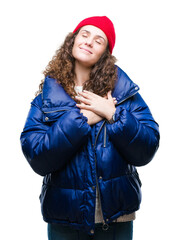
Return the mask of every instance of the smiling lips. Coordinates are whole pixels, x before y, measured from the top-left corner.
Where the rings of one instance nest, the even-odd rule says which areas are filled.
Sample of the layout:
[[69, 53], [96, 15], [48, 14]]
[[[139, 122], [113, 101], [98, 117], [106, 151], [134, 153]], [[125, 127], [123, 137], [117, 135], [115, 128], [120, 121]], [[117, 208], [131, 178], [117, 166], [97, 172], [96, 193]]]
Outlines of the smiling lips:
[[79, 48], [89, 53], [90, 54], [91, 54], [93, 53], [89, 50], [85, 48], [81, 47]]

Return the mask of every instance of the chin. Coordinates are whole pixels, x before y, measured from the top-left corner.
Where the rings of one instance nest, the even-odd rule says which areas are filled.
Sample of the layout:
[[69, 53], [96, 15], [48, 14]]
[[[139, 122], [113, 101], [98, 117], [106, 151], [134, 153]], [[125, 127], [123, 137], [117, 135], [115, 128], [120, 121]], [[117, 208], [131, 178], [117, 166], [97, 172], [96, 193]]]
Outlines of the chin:
[[83, 66], [89, 68], [91, 68], [94, 64], [87, 61], [77, 61]]

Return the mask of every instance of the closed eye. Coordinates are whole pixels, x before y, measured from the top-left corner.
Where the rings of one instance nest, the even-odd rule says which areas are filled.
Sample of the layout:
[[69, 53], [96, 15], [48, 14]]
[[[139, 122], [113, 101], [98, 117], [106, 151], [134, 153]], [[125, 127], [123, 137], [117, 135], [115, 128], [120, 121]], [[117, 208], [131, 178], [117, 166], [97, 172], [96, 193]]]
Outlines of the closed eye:
[[101, 41], [97, 40], [96, 39], [96, 43], [101, 44]]
[[82, 36], [83, 37], [87, 38], [88, 36], [88, 35], [83, 33]]

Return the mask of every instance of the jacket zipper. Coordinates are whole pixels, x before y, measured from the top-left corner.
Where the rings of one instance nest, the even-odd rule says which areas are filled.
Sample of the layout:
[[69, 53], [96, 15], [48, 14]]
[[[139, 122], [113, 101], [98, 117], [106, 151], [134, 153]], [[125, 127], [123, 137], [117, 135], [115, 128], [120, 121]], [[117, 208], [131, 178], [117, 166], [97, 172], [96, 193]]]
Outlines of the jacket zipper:
[[[98, 189], [100, 201], [100, 208], [102, 213], [103, 219], [103, 223], [102, 228], [103, 230], [107, 230], [109, 227], [109, 225], [105, 222], [102, 210], [101, 198], [100, 193], [98, 180], [97, 175], [97, 161], [95, 149], [96, 147], [97, 140], [99, 136], [100, 132], [105, 124], [106, 120], [105, 119], [101, 126], [96, 137], [94, 147], [95, 157], [95, 161], [96, 177], [96, 186]], [[96, 210], [96, 205], [95, 208]]]
[[95, 140], [94, 148], [94, 150], [97, 142], [97, 140], [99, 136], [100, 132], [102, 129], [106, 121], [107, 120], [104, 120], [99, 130]]
[[120, 101], [120, 102], [116, 104], [116, 106], [120, 105], [122, 103], [136, 94], [139, 90], [140, 89], [137, 90], [132, 94], [128, 96], [124, 99]]
[[[95, 152], [95, 161], [96, 175], [96, 186], [98, 189], [98, 190], [100, 201], [99, 200], [100, 205], [100, 209], [102, 213], [103, 218], [103, 222], [101, 223], [103, 223], [102, 228], [103, 230], [107, 230], [109, 227], [109, 225], [105, 222], [102, 210], [101, 198], [100, 193], [98, 180], [97, 175], [97, 166], [96, 162], [97, 164], [96, 154]], [[96, 210], [96, 204], [95, 206], [95, 212]]]
[[[100, 193], [98, 180], [97, 175], [97, 162], [95, 149], [96, 147], [97, 140], [99, 136], [101, 129], [102, 131], [103, 125], [104, 127], [104, 136], [103, 147], [106, 147], [106, 138], [107, 132], [105, 122], [106, 124], [106, 120], [105, 119], [101, 126], [96, 137], [94, 147], [95, 157], [95, 161], [96, 177], [96, 185], [98, 189], [100, 201], [100, 208], [102, 213], [103, 219], [103, 224], [102, 229], [104, 230], [108, 230], [109, 226], [104, 219], [103, 213], [102, 210], [101, 198]], [[132, 94], [128, 96], [117, 104], [115, 105], [117, 106], [119, 105], [128, 99], [136, 94], [139, 90], [139, 89]], [[96, 206], [95, 207], [96, 209]]]
[[46, 114], [51, 113], [64, 111], [68, 111], [70, 109], [64, 109], [62, 110], [56, 110], [52, 111], [44, 112]]
[[104, 124], [104, 142], [103, 146], [105, 149], [106, 145], [106, 134], [107, 136], [106, 132], [107, 132], [106, 128], [106, 124]]

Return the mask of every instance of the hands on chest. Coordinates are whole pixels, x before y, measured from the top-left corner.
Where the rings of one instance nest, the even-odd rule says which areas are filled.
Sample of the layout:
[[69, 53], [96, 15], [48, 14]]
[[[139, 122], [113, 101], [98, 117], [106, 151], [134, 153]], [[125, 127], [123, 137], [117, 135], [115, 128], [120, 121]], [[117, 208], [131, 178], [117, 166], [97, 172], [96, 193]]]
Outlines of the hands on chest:
[[83, 92], [79, 92], [79, 95], [81, 96], [76, 96], [76, 99], [81, 102], [80, 103], [75, 105], [80, 108], [83, 115], [87, 117], [88, 119], [88, 124], [91, 125], [96, 123], [105, 118], [108, 120], [110, 120], [115, 112], [116, 110], [115, 104], [117, 103], [116, 99], [111, 97], [111, 91], [109, 91], [105, 97], [102, 97], [94, 93], [84, 90]]

